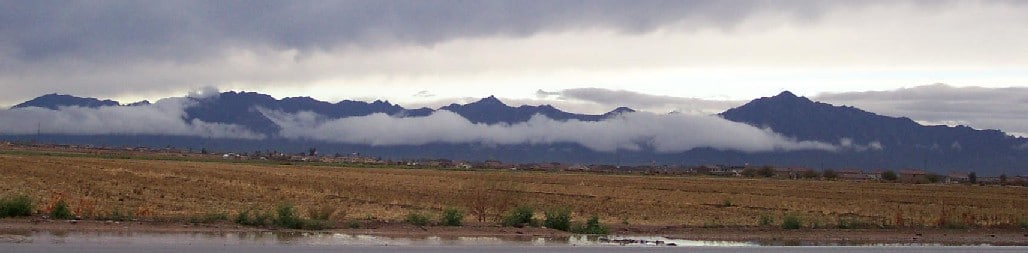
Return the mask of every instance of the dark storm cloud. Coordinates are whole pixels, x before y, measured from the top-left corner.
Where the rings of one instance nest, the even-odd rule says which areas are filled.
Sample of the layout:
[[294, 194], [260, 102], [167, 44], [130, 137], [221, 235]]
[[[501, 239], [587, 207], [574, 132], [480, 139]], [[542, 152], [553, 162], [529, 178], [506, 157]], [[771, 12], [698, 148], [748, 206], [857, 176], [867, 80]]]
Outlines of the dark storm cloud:
[[908, 117], [923, 123], [932, 124], [965, 125], [981, 129], [997, 129], [1023, 136], [1028, 136], [1028, 88], [1022, 87], [998, 88], [970, 87], [955, 87], [944, 84], [929, 85], [885, 91], [827, 93], [818, 95], [814, 99], [834, 104], [849, 105], [885, 115]]
[[646, 32], [671, 23], [682, 22], [689, 26], [730, 28], [734, 24], [757, 12], [781, 12], [803, 19], [813, 18], [830, 5], [844, 5], [837, 2], [807, 1], [473, 1], [5, 1], [0, 9], [0, 43], [23, 62], [68, 57], [82, 57], [101, 60], [109, 60], [129, 56], [142, 56], [168, 60], [189, 61], [193, 58], [211, 54], [224, 47], [258, 45], [281, 49], [317, 50], [348, 46], [373, 47], [406, 44], [429, 45], [457, 38], [502, 36], [509, 37], [526, 36], [541, 32], [596, 28], [611, 29], [626, 33]]

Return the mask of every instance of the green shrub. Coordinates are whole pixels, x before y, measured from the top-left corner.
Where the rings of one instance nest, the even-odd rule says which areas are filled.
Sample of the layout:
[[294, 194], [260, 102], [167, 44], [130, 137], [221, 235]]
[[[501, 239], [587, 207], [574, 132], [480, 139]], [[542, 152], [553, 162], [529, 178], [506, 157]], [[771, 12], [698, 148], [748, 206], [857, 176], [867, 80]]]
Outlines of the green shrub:
[[276, 207], [276, 214], [275, 225], [282, 227], [296, 229], [302, 229], [304, 226], [304, 221], [295, 214], [295, 208], [292, 204], [288, 203], [282, 203]]
[[65, 200], [61, 199], [55, 205], [49, 214], [51, 218], [64, 220], [74, 218]]
[[326, 229], [330, 227], [330, 223], [326, 220], [316, 220], [310, 219], [312, 220], [301, 220], [302, 226], [303, 229], [310, 230], [321, 230]]
[[254, 226], [266, 226], [270, 224], [271, 216], [268, 212], [258, 212], [254, 213], [253, 219], [249, 221], [249, 225]]
[[242, 225], [250, 225], [250, 214], [252, 211], [251, 209], [247, 209], [239, 212], [236, 217], [233, 221], [234, 223]]
[[588, 234], [609, 234], [609, 231], [607, 227], [599, 223], [599, 218], [595, 215], [588, 220], [584, 226], [575, 227], [574, 231], [575, 233]]
[[732, 201], [729, 199], [724, 199], [722, 205], [721, 203], [721, 207], [732, 207], [734, 205]]
[[894, 181], [898, 180], [898, 176], [896, 172], [890, 170], [882, 173], [881, 177], [883, 180], [890, 181]]
[[450, 208], [445, 209], [441, 218], [440, 224], [447, 226], [462, 226], [462, 221], [464, 217], [464, 213], [456, 208]]
[[771, 226], [774, 222], [774, 218], [772, 215], [768, 214], [762, 214], [759, 218], [759, 225], [764, 226]]
[[426, 215], [418, 213], [411, 213], [406, 216], [406, 221], [414, 225], [420, 226], [424, 226], [428, 225], [430, 218]]
[[842, 229], [865, 229], [873, 227], [870, 223], [865, 222], [858, 220], [860, 219], [843, 217], [837, 220], [837, 228]]
[[361, 225], [359, 221], [355, 220], [351, 220], [347, 223], [347, 227], [351, 229], [357, 229], [361, 227]]
[[210, 212], [199, 216], [195, 216], [190, 218], [190, 222], [195, 223], [213, 223], [221, 221], [228, 221], [228, 214], [225, 212]]
[[32, 213], [32, 199], [25, 195], [20, 195], [8, 198], [6, 197], [0, 199], [0, 218], [11, 217], [26, 216], [30, 216]]
[[503, 226], [507, 226], [520, 227], [533, 223], [532, 218], [534, 214], [534, 210], [530, 207], [524, 206], [519, 206], [512, 210], [502, 217], [501, 222]]
[[564, 231], [570, 231], [570, 227], [571, 213], [569, 209], [565, 208], [559, 208], [548, 211], [546, 211], [545, 214], [544, 226], [548, 228], [553, 229]]
[[782, 224], [781, 224], [783, 229], [798, 229], [802, 226], [802, 222], [800, 218], [798, 216], [794, 215], [785, 215], [783, 218]]

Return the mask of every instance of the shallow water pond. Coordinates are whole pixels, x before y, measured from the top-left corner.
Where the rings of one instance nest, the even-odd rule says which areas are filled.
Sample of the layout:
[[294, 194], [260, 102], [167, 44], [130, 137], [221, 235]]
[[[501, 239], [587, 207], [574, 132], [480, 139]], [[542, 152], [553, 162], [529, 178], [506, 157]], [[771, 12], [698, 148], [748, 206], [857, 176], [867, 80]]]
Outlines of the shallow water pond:
[[419, 237], [360, 235], [332, 233], [253, 232], [249, 233], [162, 233], [140, 232], [28, 232], [20, 234], [0, 234], [0, 252], [232, 252], [391, 252], [396, 251], [435, 252], [666, 252], [680, 251], [687, 247], [692, 252], [1011, 252], [1028, 252], [1028, 247], [910, 245], [820, 246], [763, 246], [759, 243], [751, 242], [678, 240], [661, 237], [607, 237], [585, 236], [557, 237], [441, 237], [437, 236]]

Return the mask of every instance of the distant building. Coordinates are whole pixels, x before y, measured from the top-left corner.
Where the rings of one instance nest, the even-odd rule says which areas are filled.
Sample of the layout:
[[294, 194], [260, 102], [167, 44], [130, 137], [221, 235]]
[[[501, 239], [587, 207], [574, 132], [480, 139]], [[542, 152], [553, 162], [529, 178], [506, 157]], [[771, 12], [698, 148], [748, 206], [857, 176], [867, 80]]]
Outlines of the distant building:
[[842, 180], [853, 181], [864, 181], [869, 180], [867, 176], [862, 170], [858, 169], [844, 169], [837, 171], [838, 178]]
[[801, 179], [804, 173], [812, 172], [812, 169], [804, 168], [774, 168], [774, 177], [778, 178], [793, 179]]
[[968, 173], [958, 172], [952, 172], [947, 175], [946, 182], [947, 183], [959, 184], [960, 183], [970, 183], [970, 178]]
[[927, 172], [923, 170], [915, 169], [909, 169], [907, 170], [901, 170], [899, 173], [899, 181], [905, 183], [927, 183], [928, 181], [927, 176]]

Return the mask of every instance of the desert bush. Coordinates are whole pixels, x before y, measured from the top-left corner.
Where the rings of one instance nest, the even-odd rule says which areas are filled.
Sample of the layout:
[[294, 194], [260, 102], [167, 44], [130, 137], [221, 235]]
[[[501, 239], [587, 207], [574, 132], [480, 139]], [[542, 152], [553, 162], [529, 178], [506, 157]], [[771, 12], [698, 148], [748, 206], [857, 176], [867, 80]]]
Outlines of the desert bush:
[[769, 226], [773, 224], [774, 222], [774, 218], [772, 215], [768, 214], [761, 214], [758, 221], [760, 226]]
[[351, 220], [347, 222], [347, 228], [353, 229], [357, 229], [361, 227], [361, 223], [359, 221], [355, 220]]
[[69, 208], [67, 202], [62, 199], [56, 203], [52, 209], [49, 214], [51, 218], [56, 219], [72, 219], [73, 216]]
[[882, 173], [882, 179], [888, 181], [894, 181], [898, 180], [898, 176], [896, 172], [889, 170]]
[[30, 216], [32, 213], [32, 199], [25, 195], [19, 195], [17, 196], [0, 198], [0, 218], [11, 217], [26, 216]]
[[446, 226], [462, 226], [462, 221], [464, 217], [464, 213], [458, 209], [450, 207], [445, 209], [441, 218], [440, 224]]
[[502, 217], [501, 221], [501, 225], [506, 226], [521, 227], [532, 223], [532, 219], [534, 214], [534, 210], [530, 207], [526, 206], [518, 206], [510, 211]]
[[838, 178], [838, 173], [833, 170], [829, 169], [825, 169], [822, 173], [822, 177], [827, 180], [834, 180]]
[[292, 204], [288, 203], [282, 203], [277, 206], [276, 209], [275, 225], [282, 227], [296, 229], [302, 229], [304, 226], [304, 220], [299, 217], [295, 214], [295, 208]]
[[564, 231], [570, 231], [571, 212], [568, 208], [563, 207], [554, 209], [545, 212], [545, 217], [544, 226], [548, 228], [553, 229]]
[[837, 220], [836, 227], [840, 229], [864, 229], [871, 228], [872, 224], [862, 221], [856, 218], [848, 217], [842, 217]]
[[802, 226], [802, 222], [800, 218], [798, 216], [789, 214], [783, 217], [782, 223], [781, 225], [783, 229], [798, 229]]
[[765, 166], [763, 167], [757, 171], [757, 175], [764, 177], [773, 177], [774, 175], [774, 169], [770, 166]]
[[729, 199], [724, 199], [721, 205], [721, 207], [732, 207], [734, 205], [732, 201]]
[[430, 218], [426, 215], [419, 213], [411, 213], [407, 215], [405, 220], [409, 223], [415, 225], [420, 226], [424, 226], [428, 225]]
[[599, 219], [597, 215], [593, 215], [590, 219], [589, 218], [584, 226], [578, 226], [572, 230], [576, 233], [587, 234], [609, 234], [609, 229], [605, 226], [599, 223]]
[[213, 223], [221, 221], [225, 221], [229, 220], [228, 213], [224, 212], [218, 212], [213, 211], [200, 215], [196, 215], [189, 217], [189, 222], [194, 223]]
[[250, 209], [246, 209], [244, 210], [239, 212], [236, 217], [233, 221], [234, 223], [242, 225], [250, 225], [250, 213], [253, 211]]

